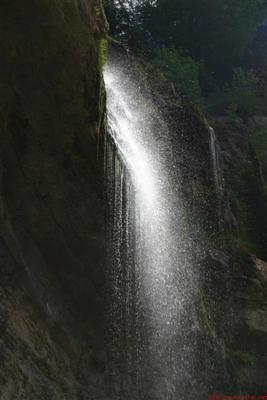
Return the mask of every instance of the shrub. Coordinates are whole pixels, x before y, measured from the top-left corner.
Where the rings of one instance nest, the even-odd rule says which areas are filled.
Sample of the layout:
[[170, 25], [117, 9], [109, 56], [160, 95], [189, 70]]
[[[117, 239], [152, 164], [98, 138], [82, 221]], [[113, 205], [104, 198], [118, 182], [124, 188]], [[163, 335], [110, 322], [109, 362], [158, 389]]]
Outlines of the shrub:
[[173, 48], [162, 48], [157, 51], [154, 61], [155, 64], [164, 71], [167, 76], [179, 86], [181, 90], [195, 101], [200, 102], [201, 100], [200, 77], [200, 73], [202, 69], [202, 64], [196, 61], [189, 56]]
[[102, 72], [104, 67], [104, 66], [107, 60], [107, 55], [108, 43], [106, 39], [102, 39], [100, 40], [99, 49], [99, 58], [98, 62], [99, 64], [99, 68]]
[[261, 108], [261, 93], [262, 87], [260, 78], [256, 76], [253, 70], [244, 71], [240, 67], [234, 70], [233, 78], [231, 84], [226, 87], [225, 94], [225, 101], [226, 109], [227, 113], [231, 116], [236, 113], [244, 117], [250, 116], [258, 112]]

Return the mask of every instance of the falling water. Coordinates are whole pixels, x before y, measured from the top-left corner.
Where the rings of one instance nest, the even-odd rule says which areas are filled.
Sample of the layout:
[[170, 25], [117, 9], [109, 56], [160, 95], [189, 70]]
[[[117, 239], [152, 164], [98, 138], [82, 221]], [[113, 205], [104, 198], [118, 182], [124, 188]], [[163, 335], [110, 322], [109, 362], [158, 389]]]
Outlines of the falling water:
[[121, 61], [110, 59], [104, 73], [107, 92], [108, 118], [108, 129], [105, 146], [105, 167], [107, 179], [107, 191], [110, 208], [109, 231], [111, 247], [109, 256], [110, 264], [111, 307], [110, 312], [112, 367], [112, 398], [119, 399], [177, 400], [187, 398], [181, 392], [189, 391], [188, 384], [193, 384], [193, 357], [194, 345], [189, 338], [188, 330], [189, 318], [192, 314], [191, 260], [189, 239], [184, 208], [180, 198], [179, 171], [175, 170], [169, 132], [164, 120], [150, 98], [142, 94], [141, 88]]
[[220, 214], [221, 210], [222, 200], [224, 190], [223, 187], [223, 181], [222, 168], [220, 156], [220, 150], [219, 146], [218, 141], [213, 128], [209, 126], [210, 140], [210, 147], [212, 162], [215, 186], [219, 211]]

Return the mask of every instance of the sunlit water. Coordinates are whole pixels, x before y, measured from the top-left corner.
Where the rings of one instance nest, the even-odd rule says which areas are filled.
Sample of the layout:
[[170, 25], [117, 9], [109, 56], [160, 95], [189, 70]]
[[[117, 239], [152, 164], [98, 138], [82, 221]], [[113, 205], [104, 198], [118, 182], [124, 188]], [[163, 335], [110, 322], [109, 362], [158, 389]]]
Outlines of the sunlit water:
[[108, 117], [108, 129], [105, 146], [105, 166], [107, 181], [107, 194], [110, 207], [109, 224], [109, 234], [111, 247], [109, 257], [111, 266], [110, 275], [111, 297], [111, 336], [113, 383], [112, 382], [113, 397], [120, 399], [180, 400], [185, 398], [181, 394], [192, 377], [194, 344], [188, 338], [188, 324], [192, 324], [192, 294], [191, 282], [192, 266], [188, 233], [184, 208], [179, 195], [179, 171], [175, 170], [174, 158], [167, 126], [151, 99], [144, 96], [141, 89], [121, 63], [109, 61], [104, 74], [107, 93]]

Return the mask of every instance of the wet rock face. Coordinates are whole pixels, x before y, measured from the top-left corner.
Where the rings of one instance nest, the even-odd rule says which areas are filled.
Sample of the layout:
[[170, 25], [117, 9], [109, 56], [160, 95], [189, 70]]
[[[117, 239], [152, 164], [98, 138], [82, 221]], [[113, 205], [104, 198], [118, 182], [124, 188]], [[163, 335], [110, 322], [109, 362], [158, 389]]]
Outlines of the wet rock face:
[[99, 62], [99, 46], [107, 28], [100, 2], [94, 1], [31, 0], [26, 2], [3, 0], [0, 6], [1, 61], [0, 72], [1, 97], [0, 102], [0, 312], [1, 329], [0, 399], [83, 399], [97, 392], [104, 368], [98, 369], [94, 361], [102, 350], [103, 342], [104, 236], [104, 216], [102, 178], [102, 160], [98, 153], [98, 140], [104, 100]]
[[265, 130], [265, 118], [255, 117], [247, 121], [239, 119], [230, 124], [225, 118], [218, 118], [213, 122], [221, 148], [223, 160], [223, 172], [225, 188], [224, 217], [226, 230], [234, 232], [251, 252], [255, 253], [261, 258], [266, 259], [267, 255], [267, 215], [266, 184], [264, 175], [266, 158], [264, 157], [266, 149]]
[[[223, 267], [222, 257], [218, 268], [225, 273], [220, 281], [213, 280], [216, 295], [223, 287], [227, 300], [225, 305], [216, 298], [218, 308], [219, 334], [225, 348], [225, 362], [232, 379], [231, 387], [233, 391], [247, 394], [252, 393], [262, 395], [266, 392], [266, 374], [267, 368], [266, 359], [266, 348], [267, 338], [266, 334], [267, 296], [266, 263], [251, 254], [255, 254], [262, 259], [266, 259], [267, 230], [267, 208], [264, 175], [264, 158], [259, 157], [263, 154], [257, 150], [259, 145], [267, 145], [262, 141], [266, 127], [264, 118], [256, 117], [246, 121], [239, 119], [231, 123], [225, 118], [217, 118], [212, 122], [220, 145], [223, 162], [224, 190], [223, 216], [224, 228], [220, 235], [222, 254], [228, 255], [228, 260]], [[209, 292], [204, 281], [204, 293]], [[211, 271], [209, 267], [207, 276], [211, 276]], [[214, 273], [219, 277], [219, 269]]]

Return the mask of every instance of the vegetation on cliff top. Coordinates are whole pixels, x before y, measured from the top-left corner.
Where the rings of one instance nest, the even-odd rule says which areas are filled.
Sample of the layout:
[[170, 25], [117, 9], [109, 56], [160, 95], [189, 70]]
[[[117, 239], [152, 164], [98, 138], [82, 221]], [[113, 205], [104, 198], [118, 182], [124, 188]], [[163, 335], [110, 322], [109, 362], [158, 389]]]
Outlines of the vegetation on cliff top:
[[216, 0], [212, 1], [202, 0], [130, 0], [126, 1], [116, 0], [110, 0], [105, 7], [110, 22], [111, 34], [123, 40], [134, 50], [141, 51], [156, 63], [185, 93], [198, 102], [201, 94], [203, 106], [210, 112], [215, 113], [238, 114], [243, 116], [257, 112], [266, 113], [267, 107], [267, 81], [266, 70], [267, 26], [266, 22], [267, 12], [267, 4], [265, 0]]

